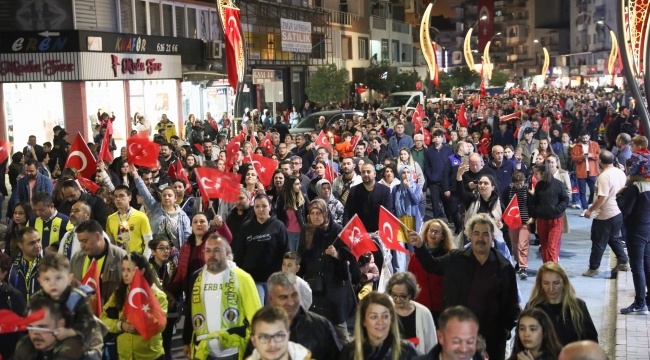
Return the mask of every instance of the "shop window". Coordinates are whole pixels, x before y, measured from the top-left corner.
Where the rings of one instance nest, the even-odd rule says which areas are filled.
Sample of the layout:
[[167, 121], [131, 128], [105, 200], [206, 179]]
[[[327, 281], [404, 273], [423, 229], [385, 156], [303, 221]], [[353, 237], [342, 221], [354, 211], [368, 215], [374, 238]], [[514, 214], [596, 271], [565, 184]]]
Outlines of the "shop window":
[[131, 116], [137, 112], [144, 114], [146, 121], [145, 123], [152, 128], [160, 121], [162, 115], [166, 114], [170, 120], [177, 124], [182, 124], [183, 120], [177, 118], [178, 108], [176, 80], [135, 80], [129, 81], [130, 93], [130, 102]]
[[131, 0], [120, 0], [120, 17], [122, 32], [125, 33], [133, 33], [133, 10]]
[[149, 4], [149, 9], [150, 31], [150, 35], [158, 36], [162, 35], [161, 18], [160, 8], [160, 4], [151, 2], [147, 4]]
[[[135, 114], [125, 114], [124, 81], [88, 81], [85, 86], [86, 90], [86, 102], [89, 126], [89, 129], [94, 129], [98, 123], [97, 114], [99, 108], [108, 113], [114, 112], [117, 118], [113, 124], [114, 133], [113, 136], [119, 151], [113, 153], [113, 156], [118, 156], [121, 147], [126, 145], [127, 131], [127, 123], [132, 117]], [[87, 141], [95, 141], [92, 139], [87, 139]]]
[[210, 20], [209, 19], [209, 11], [205, 10], [201, 10], [199, 13], [200, 13], [200, 39], [208, 39], [209, 37]]
[[142, 34], [147, 35], [147, 26], [146, 9], [147, 3], [143, 1], [136, 1], [135, 4], [135, 21], [136, 19], [135, 28], [135, 34]]
[[186, 33], [185, 24], [185, 11], [184, 7], [179, 6], [175, 6], [175, 16], [176, 36], [179, 37], [187, 37]]
[[187, 15], [188, 33], [188, 37], [191, 38], [197, 38], [197, 10], [192, 8], [187, 8]]
[[174, 32], [173, 31], [174, 27], [173, 14], [173, 10], [172, 5], [163, 4], [162, 6], [163, 26], [163, 35], [166, 36], [174, 36]]

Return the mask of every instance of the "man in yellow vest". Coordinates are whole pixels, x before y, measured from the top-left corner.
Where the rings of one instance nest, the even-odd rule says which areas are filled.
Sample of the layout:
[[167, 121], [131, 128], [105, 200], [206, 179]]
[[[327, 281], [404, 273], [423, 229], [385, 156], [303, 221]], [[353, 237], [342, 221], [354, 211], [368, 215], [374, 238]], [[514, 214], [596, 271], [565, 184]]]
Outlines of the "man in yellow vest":
[[203, 360], [209, 359], [230, 360], [239, 360], [239, 351], [243, 352], [250, 335], [250, 326], [253, 316], [261, 306], [255, 283], [251, 276], [233, 263], [229, 262], [227, 257], [231, 255], [231, 249], [226, 239], [219, 235], [213, 234], [206, 241], [204, 251], [205, 265], [190, 277], [191, 294], [187, 298], [187, 302], [183, 332], [183, 351], [188, 358]]
[[36, 216], [31, 218], [27, 225], [36, 229], [40, 236], [43, 249], [46, 249], [48, 246], [59, 243], [63, 234], [73, 229], [74, 225], [70, 222], [68, 216], [58, 212], [53, 203], [53, 198], [51, 194], [47, 192], [36, 192], [32, 198], [32, 207]]

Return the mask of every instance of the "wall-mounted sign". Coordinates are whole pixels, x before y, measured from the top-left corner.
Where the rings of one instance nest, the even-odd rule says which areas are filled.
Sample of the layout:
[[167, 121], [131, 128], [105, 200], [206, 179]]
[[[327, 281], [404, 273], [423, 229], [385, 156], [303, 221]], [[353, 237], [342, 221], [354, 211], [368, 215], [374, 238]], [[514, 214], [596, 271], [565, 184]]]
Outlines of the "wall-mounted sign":
[[253, 83], [256, 84], [262, 84], [266, 82], [274, 81], [275, 79], [275, 71], [273, 70], [253, 69]]
[[282, 51], [304, 53], [311, 53], [312, 49], [311, 28], [311, 23], [307, 22], [292, 20], [281, 18]]
[[150, 58], [144, 59], [136, 58], [136, 59], [125, 57], [120, 60], [117, 55], [111, 55], [111, 60], [114, 76], [117, 77], [121, 69], [121, 74], [134, 74], [137, 72], [144, 72], [148, 75], [152, 75], [154, 72], [158, 72], [162, 71], [162, 63], [156, 62], [156, 58]]
[[18, 61], [4, 61], [0, 62], [0, 76], [4, 76], [11, 72], [15, 76], [21, 76], [26, 73], [40, 73], [46, 76], [51, 76], [55, 75], [59, 72], [70, 72], [74, 71], [75, 63], [64, 63], [60, 60], [49, 60], [41, 62], [35, 62], [31, 59], [25, 63]]

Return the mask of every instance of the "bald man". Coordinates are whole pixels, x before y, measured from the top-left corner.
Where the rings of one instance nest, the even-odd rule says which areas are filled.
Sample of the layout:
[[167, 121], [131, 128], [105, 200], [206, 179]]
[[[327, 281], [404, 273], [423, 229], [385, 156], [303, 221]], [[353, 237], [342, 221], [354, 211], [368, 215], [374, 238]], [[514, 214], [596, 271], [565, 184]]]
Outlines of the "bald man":
[[606, 354], [596, 342], [585, 340], [571, 343], [565, 346], [562, 350], [557, 360], [607, 360], [608, 358]]
[[489, 167], [484, 165], [482, 156], [476, 153], [472, 153], [469, 157], [469, 171], [465, 172], [462, 177], [464, 186], [467, 191], [472, 191], [477, 188], [478, 181], [482, 176], [486, 175], [490, 175], [493, 177], [495, 177], [494, 171]]

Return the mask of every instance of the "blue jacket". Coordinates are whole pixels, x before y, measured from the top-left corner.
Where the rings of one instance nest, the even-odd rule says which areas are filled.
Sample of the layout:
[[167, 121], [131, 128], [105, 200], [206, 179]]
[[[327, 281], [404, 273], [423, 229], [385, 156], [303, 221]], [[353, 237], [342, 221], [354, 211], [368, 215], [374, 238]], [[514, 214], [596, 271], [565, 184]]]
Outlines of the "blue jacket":
[[402, 148], [411, 148], [415, 145], [413, 139], [410, 135], [403, 134], [398, 144], [397, 135], [393, 135], [389, 140], [388, 149], [389, 155], [393, 158], [399, 157], [399, 150]]
[[517, 142], [511, 130], [507, 130], [503, 133], [502, 134], [500, 130], [498, 130], [493, 134], [492, 139], [492, 146], [497, 145], [498, 145], [505, 147], [506, 145], [510, 145], [514, 148], [513, 149], [517, 147]]
[[451, 154], [453, 155], [448, 156], [443, 165], [442, 170], [442, 178], [443, 176], [442, 184], [442, 188], [443, 192], [449, 191], [451, 192], [455, 192], [455, 187], [458, 168], [462, 164], [462, 159], [460, 155], [456, 154]]
[[[135, 179], [136, 187], [140, 196], [142, 196], [144, 202], [148, 209], [149, 220], [153, 235], [157, 235], [159, 232], [161, 224], [165, 216], [162, 204], [155, 200], [140, 177]], [[184, 243], [191, 234], [191, 226], [190, 219], [183, 210], [179, 208], [177, 231], [177, 236], [179, 240], [179, 244], [173, 244], [180, 249]]]
[[514, 161], [508, 159], [504, 157], [501, 166], [497, 167], [494, 161], [489, 161], [487, 165], [494, 171], [495, 177], [498, 184], [498, 188], [499, 194], [502, 194], [512, 181], [512, 174], [517, 171]]
[[424, 157], [424, 168], [423, 170], [429, 184], [434, 184], [438, 183], [442, 184], [444, 180], [442, 170], [449, 157], [453, 155], [452, 149], [446, 144], [444, 144], [437, 150], [433, 144], [426, 150]]
[[[7, 214], [7, 217], [11, 217], [13, 214], [13, 210], [14, 206], [20, 202], [30, 202], [31, 199], [30, 192], [29, 182], [27, 176], [25, 176], [17, 181], [16, 189], [12, 193], [9, 202]], [[53, 186], [51, 180], [45, 176], [40, 173], [37, 174], [36, 183], [34, 189], [34, 193], [39, 192], [47, 192], [51, 194], [53, 193]]]

